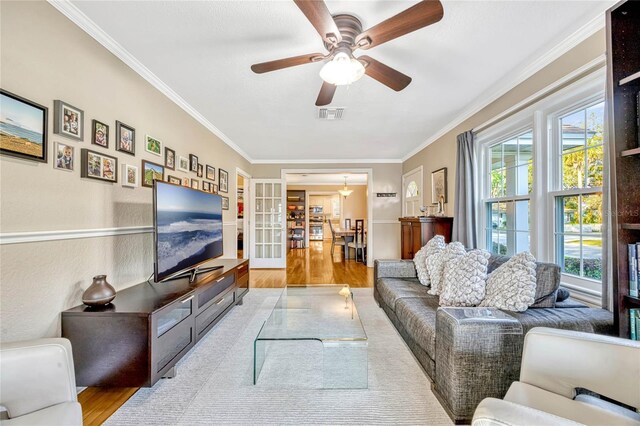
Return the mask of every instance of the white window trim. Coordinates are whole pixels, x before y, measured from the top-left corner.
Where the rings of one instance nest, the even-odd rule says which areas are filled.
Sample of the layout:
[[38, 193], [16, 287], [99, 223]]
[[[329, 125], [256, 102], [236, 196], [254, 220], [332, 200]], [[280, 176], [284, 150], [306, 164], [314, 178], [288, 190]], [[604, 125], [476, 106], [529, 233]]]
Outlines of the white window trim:
[[[486, 228], [487, 214], [485, 205], [493, 199], [484, 197], [490, 187], [490, 177], [488, 171], [490, 166], [489, 147], [500, 141], [529, 129], [533, 132], [533, 153], [534, 179], [532, 193], [523, 199], [529, 198], [532, 215], [536, 215], [536, 219], [531, 221], [530, 232], [531, 241], [530, 250], [539, 261], [556, 263], [555, 242], [555, 197], [560, 194], [565, 195], [570, 192], [558, 189], [560, 172], [559, 163], [560, 148], [555, 142], [551, 132], [558, 130], [557, 118], [570, 111], [605, 100], [605, 87], [606, 75], [603, 67], [586, 76], [478, 133], [476, 137], [478, 152], [476, 168], [480, 175], [476, 210], [478, 214], [478, 224], [477, 237], [484, 247], [487, 235]], [[592, 304], [601, 294], [601, 290], [593, 290], [594, 282], [601, 286], [599, 281], [562, 274], [562, 285], [571, 289], [577, 298]], [[588, 188], [574, 191], [578, 193], [602, 192], [602, 188]]]
[[402, 216], [406, 217], [407, 214], [406, 209], [406, 187], [405, 189], [406, 178], [418, 172], [419, 172], [419, 192], [420, 206], [424, 206], [424, 178], [423, 167], [422, 165], [418, 167], [407, 172], [402, 175], [402, 211]]

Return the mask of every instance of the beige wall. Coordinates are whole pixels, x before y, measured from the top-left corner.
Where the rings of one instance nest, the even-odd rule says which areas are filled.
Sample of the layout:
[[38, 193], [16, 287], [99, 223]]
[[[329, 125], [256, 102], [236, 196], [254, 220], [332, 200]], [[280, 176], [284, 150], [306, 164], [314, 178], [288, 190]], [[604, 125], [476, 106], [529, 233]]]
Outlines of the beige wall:
[[431, 198], [431, 172], [447, 166], [448, 180], [448, 202], [446, 210], [448, 215], [453, 215], [454, 211], [456, 164], [457, 135], [466, 131], [473, 129], [512, 107], [605, 53], [606, 42], [604, 30], [600, 30], [585, 40], [553, 62], [472, 116], [407, 160], [403, 164], [403, 174], [422, 165], [424, 170], [424, 199], [427, 204]]
[[[0, 85], [5, 89], [49, 108], [49, 161], [45, 164], [2, 156], [0, 160], [1, 233], [93, 229], [152, 225], [152, 191], [148, 188], [124, 188], [120, 185], [80, 178], [79, 149], [88, 148], [117, 157], [119, 161], [140, 167], [141, 158], [160, 163], [162, 159], [144, 151], [142, 139], [146, 133], [155, 136], [179, 155], [197, 154], [201, 162], [229, 171], [229, 193], [231, 210], [224, 212], [225, 254], [235, 258], [235, 167], [250, 171], [250, 164], [46, 2], [17, 2], [3, 1], [1, 6]], [[0, 297], [1, 339], [10, 340], [59, 335], [60, 311], [81, 303], [81, 295], [95, 274], [106, 274], [115, 288], [121, 289], [145, 280], [153, 270], [152, 233], [134, 235], [16, 244], [0, 245]], [[54, 99], [61, 99], [85, 111], [85, 139], [80, 143], [53, 134]], [[114, 151], [115, 119], [124, 122], [136, 128], [136, 157]], [[56, 140], [76, 147], [76, 169], [72, 173], [53, 170], [52, 151]], [[97, 119], [110, 125], [110, 146], [108, 150], [90, 144], [91, 119]], [[197, 178], [194, 173], [171, 172], [172, 176]]]
[[[372, 248], [368, 256], [373, 259], [391, 259], [400, 257], [400, 228], [398, 219], [401, 215], [401, 202], [400, 198], [401, 186], [402, 165], [398, 163], [388, 164], [303, 164], [254, 164], [252, 168], [252, 177], [257, 178], [281, 178], [281, 169], [315, 169], [353, 171], [357, 169], [372, 169], [372, 191], [374, 195], [372, 199], [373, 221], [372, 228], [373, 237]], [[397, 192], [397, 198], [378, 198], [374, 196], [379, 192]]]
[[[350, 218], [352, 219], [352, 225], [355, 225], [355, 219], [362, 219], [367, 220], [367, 201], [368, 197], [366, 185], [348, 185], [348, 188], [353, 191], [349, 196], [345, 198], [341, 196], [342, 210], [343, 219]], [[343, 185], [288, 185], [286, 189], [297, 190], [304, 190], [308, 192], [329, 192], [336, 193], [343, 188]], [[341, 226], [345, 223], [342, 221]]]

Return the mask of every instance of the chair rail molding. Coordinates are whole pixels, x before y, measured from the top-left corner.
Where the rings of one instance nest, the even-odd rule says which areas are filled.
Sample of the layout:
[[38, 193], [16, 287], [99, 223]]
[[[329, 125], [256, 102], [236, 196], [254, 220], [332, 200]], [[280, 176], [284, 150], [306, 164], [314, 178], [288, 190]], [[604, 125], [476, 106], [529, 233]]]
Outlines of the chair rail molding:
[[63, 240], [106, 237], [126, 235], [153, 233], [153, 226], [136, 226], [134, 227], [120, 227], [104, 228], [86, 229], [70, 230], [36, 231], [14, 232], [0, 234], [0, 245], [21, 244], [26, 243], [45, 242]]

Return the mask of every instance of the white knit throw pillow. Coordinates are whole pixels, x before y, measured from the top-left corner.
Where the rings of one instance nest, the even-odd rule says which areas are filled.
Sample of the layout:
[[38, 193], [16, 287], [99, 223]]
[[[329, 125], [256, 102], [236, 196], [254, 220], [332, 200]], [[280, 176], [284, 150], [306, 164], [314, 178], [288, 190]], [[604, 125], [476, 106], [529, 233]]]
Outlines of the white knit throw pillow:
[[444, 250], [446, 244], [443, 236], [437, 235], [427, 242], [427, 244], [420, 249], [414, 258], [414, 261], [418, 278], [421, 284], [427, 286], [431, 286], [431, 281], [427, 266], [428, 258]]
[[427, 258], [427, 267], [431, 281], [431, 288], [427, 293], [434, 295], [439, 295], [442, 290], [443, 273], [445, 264], [452, 258], [464, 255], [466, 252], [464, 245], [459, 242], [452, 242], [446, 246], [446, 248], [440, 252]]
[[472, 250], [461, 256], [452, 258], [446, 264], [444, 268], [443, 279], [443, 286], [439, 301], [440, 306], [446, 306], [467, 307], [476, 306], [484, 299], [487, 276], [488, 260], [491, 254], [485, 250]]
[[536, 261], [533, 255], [528, 252], [521, 252], [512, 257], [489, 275], [487, 281], [485, 299], [481, 302], [479, 306], [488, 307], [494, 307], [505, 310], [517, 312], [522, 312], [535, 302], [536, 284]]

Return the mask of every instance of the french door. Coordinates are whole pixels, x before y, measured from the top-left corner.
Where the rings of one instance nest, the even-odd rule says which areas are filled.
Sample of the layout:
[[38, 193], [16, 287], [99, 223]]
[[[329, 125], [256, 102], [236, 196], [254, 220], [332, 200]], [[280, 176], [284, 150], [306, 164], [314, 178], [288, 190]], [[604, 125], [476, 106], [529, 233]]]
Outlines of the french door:
[[250, 264], [252, 268], [286, 268], [284, 224], [285, 217], [283, 209], [284, 203], [285, 187], [280, 179], [251, 179], [251, 192], [252, 204], [250, 225], [251, 229], [251, 249]]

